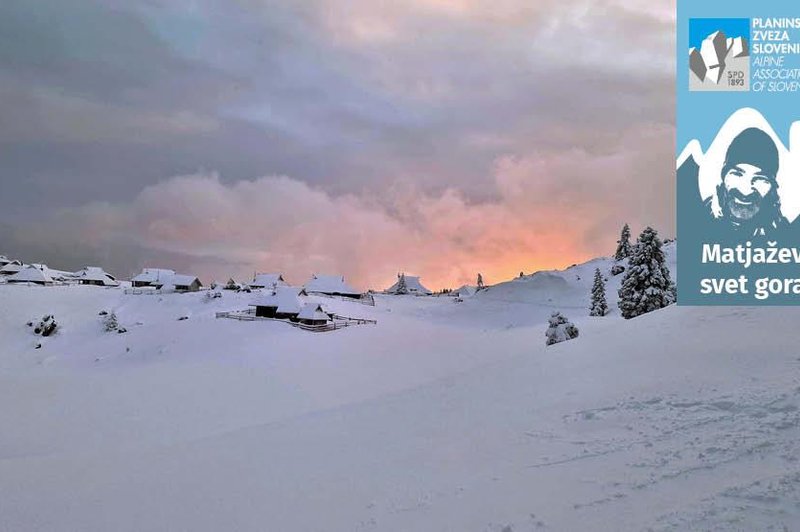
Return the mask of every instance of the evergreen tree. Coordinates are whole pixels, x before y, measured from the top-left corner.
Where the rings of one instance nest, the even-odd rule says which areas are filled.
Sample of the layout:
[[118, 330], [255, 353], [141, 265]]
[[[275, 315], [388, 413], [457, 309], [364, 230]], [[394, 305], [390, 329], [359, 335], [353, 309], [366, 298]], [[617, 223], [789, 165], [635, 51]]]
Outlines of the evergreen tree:
[[554, 311], [549, 318], [549, 326], [546, 332], [546, 345], [551, 345], [576, 338], [579, 334], [578, 328], [558, 311]]
[[629, 266], [623, 277], [621, 287], [618, 292], [619, 298], [618, 306], [624, 318], [629, 319], [667, 306], [675, 302], [676, 298], [675, 286], [671, 279], [662, 247], [662, 243], [655, 229], [647, 227], [640, 235], [629, 259]]
[[105, 331], [109, 332], [116, 331], [119, 327], [118, 319], [113, 311], [105, 316], [103, 322]]
[[617, 242], [618, 245], [613, 258], [618, 261], [630, 257], [632, 250], [630, 242], [630, 229], [627, 223], [622, 228], [620, 239]]
[[408, 293], [408, 289], [407, 287], [405, 278], [404, 273], [402, 273], [398, 275], [398, 281], [396, 291], [397, 294], [406, 294]]
[[606, 299], [605, 286], [605, 282], [599, 268], [595, 270], [593, 286], [591, 293], [591, 299], [590, 316], [605, 316], [609, 311], [608, 305]]

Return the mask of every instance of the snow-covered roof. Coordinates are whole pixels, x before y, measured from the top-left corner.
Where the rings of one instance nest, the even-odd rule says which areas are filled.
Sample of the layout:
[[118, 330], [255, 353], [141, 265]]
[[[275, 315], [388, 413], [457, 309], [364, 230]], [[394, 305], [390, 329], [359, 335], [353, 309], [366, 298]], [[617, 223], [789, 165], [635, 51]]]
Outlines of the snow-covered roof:
[[306, 303], [303, 307], [299, 313], [297, 317], [298, 319], [315, 320], [324, 320], [326, 321], [330, 319], [330, 316], [325, 312], [320, 304]]
[[397, 282], [384, 292], [391, 294], [396, 294], [400, 288], [401, 279], [404, 279], [406, 290], [407, 293], [414, 294], [432, 294], [432, 292], [421, 284], [419, 276], [413, 276], [401, 274]]
[[311, 280], [308, 281], [305, 286], [306, 291], [310, 293], [334, 294], [349, 295], [361, 295], [358, 291], [346, 284], [345, 280], [343, 276], [329, 275], [313, 275]]
[[454, 294], [460, 297], [469, 297], [474, 295], [477, 291], [477, 287], [472, 286], [468, 285], [464, 285], [454, 291]]
[[143, 282], [150, 283], [158, 281], [164, 281], [165, 277], [170, 277], [176, 275], [175, 270], [154, 268], [143, 268], [143, 272], [132, 278], [132, 282]]
[[16, 273], [23, 269], [22, 265], [16, 262], [11, 262], [0, 268], [0, 274], [11, 274]]
[[274, 288], [278, 286], [288, 286], [281, 273], [258, 273], [250, 284], [251, 287], [261, 288], [260, 287]]
[[199, 280], [196, 276], [183, 274], [176, 274], [176, 275], [169, 277], [165, 284], [169, 284], [179, 286], [187, 286]]
[[35, 265], [29, 265], [13, 275], [12, 275], [6, 280], [10, 283], [23, 282], [31, 282], [38, 283], [51, 284], [55, 281], [53, 279], [45, 267], [38, 267]]
[[162, 275], [159, 280], [153, 282], [153, 286], [160, 287], [164, 289], [173, 288], [179, 286], [191, 286], [196, 280], [199, 286], [203, 286], [198, 277], [194, 275], [185, 275], [178, 273], [171, 275]]
[[281, 313], [294, 314], [299, 313], [302, 307], [302, 301], [299, 297], [307, 295], [304, 289], [299, 287], [279, 286], [274, 289], [269, 295], [263, 295], [255, 300], [250, 306], [255, 306], [276, 308], [276, 312]]
[[36, 263], [32, 263], [31, 265], [46, 273], [52, 280], [57, 281], [63, 281], [72, 277], [72, 273], [60, 270], [49, 268], [46, 264]]
[[111, 275], [106, 272], [100, 267], [89, 266], [76, 273], [75, 277], [79, 280], [101, 282], [106, 286], [118, 286], [119, 282]]

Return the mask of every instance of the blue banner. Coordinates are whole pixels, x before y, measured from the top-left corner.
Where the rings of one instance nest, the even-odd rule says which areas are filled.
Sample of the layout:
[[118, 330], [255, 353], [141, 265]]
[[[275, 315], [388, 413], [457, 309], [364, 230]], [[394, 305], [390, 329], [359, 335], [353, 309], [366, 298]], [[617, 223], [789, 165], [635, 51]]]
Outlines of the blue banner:
[[677, 41], [677, 170], [679, 305], [800, 305], [800, 82], [800, 19], [798, 5], [787, 1], [679, 0]]

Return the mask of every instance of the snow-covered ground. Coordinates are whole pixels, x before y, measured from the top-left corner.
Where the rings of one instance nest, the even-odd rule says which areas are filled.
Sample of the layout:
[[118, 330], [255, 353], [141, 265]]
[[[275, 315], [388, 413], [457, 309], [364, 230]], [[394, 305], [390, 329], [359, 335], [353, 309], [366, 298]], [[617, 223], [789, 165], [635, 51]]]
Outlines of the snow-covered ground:
[[[627, 322], [618, 316], [614, 299], [620, 277], [612, 277], [607, 290], [614, 314], [603, 318], [588, 318], [588, 296], [595, 266], [607, 273], [612, 263], [602, 258], [561, 272], [544, 272], [498, 285], [458, 304], [448, 297], [376, 296], [376, 306], [319, 298], [332, 311], [379, 322], [326, 333], [311, 333], [280, 323], [214, 319], [217, 311], [245, 308], [255, 295], [225, 292], [222, 298], [206, 301], [203, 294], [127, 295], [118, 288], [0, 286], [0, 530], [291, 530], [518, 531], [541, 530], [791, 530], [800, 528], [800, 424], [800, 354], [794, 332], [800, 323], [800, 311], [792, 308], [668, 308]], [[581, 329], [579, 339], [545, 348], [546, 320], [553, 308], [560, 310]], [[37, 338], [24, 323], [52, 312], [61, 326], [57, 335]], [[104, 333], [99, 311], [114, 311], [127, 334]]]

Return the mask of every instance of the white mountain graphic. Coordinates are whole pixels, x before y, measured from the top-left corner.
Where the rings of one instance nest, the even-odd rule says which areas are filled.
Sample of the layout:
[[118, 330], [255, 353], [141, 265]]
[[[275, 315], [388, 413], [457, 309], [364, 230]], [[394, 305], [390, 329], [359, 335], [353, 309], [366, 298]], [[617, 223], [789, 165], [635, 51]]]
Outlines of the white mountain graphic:
[[702, 82], [708, 80], [714, 84], [718, 84], [730, 63], [739, 58], [745, 58], [749, 56], [749, 47], [747, 39], [743, 37], [727, 38], [723, 31], [716, 31], [704, 39], [699, 50], [693, 47], [689, 51], [689, 64], [691, 72]]

